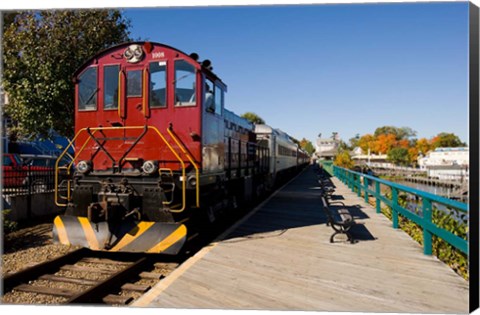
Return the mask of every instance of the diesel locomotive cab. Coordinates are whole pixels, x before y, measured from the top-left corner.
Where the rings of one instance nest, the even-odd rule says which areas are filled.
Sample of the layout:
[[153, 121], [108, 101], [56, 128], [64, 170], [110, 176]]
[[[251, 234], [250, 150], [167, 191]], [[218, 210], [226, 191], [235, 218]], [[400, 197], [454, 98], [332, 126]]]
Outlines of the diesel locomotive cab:
[[56, 192], [57, 204], [67, 207], [65, 215], [55, 218], [54, 237], [62, 243], [82, 245], [95, 249], [126, 251], [177, 253], [185, 241], [187, 228], [178, 222], [184, 220], [188, 209], [199, 207], [199, 192], [197, 186], [202, 160], [200, 136], [201, 132], [201, 109], [204, 96], [205, 70], [197, 60], [171, 47], [146, 42], [121, 45], [102, 52], [85, 63], [74, 76], [76, 98], [74, 151], [74, 160], [63, 172], [71, 175], [66, 193]]
[[72, 163], [60, 167], [59, 162], [71, 147], [67, 147], [57, 162], [55, 198], [57, 205], [66, 207], [65, 214], [57, 217], [54, 223], [54, 239], [64, 244], [72, 244], [102, 250], [177, 254], [187, 239], [186, 224], [199, 214], [207, 222], [215, 221], [218, 215], [226, 209], [234, 209], [241, 201], [249, 201], [264, 190], [270, 167], [270, 148], [257, 143], [253, 124], [224, 108], [226, 85], [213, 73], [210, 60], [199, 61], [197, 54], [188, 55], [174, 48], [159, 43], [137, 42], [113, 47], [99, 53], [86, 62], [74, 75], [76, 103], [75, 112], [75, 136], [71, 144], [75, 152]]

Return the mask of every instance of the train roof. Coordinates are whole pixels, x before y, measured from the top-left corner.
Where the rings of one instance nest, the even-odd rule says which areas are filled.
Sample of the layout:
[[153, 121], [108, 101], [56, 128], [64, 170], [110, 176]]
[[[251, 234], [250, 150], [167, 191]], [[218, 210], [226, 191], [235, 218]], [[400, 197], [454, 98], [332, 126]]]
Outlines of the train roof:
[[279, 137], [283, 138], [289, 141], [291, 141], [292, 137], [290, 136], [285, 132], [280, 129], [277, 128], [277, 129], [271, 127], [271, 126], [264, 124], [255, 124], [255, 133], [262, 134], [272, 134], [272, 133]]
[[100, 51], [91, 57], [85, 62], [75, 71], [73, 76], [76, 77], [88, 66], [91, 64], [96, 64], [95, 60], [101, 57], [119, 49], [130, 46], [135, 44], [143, 46], [148, 43], [154, 46], [160, 46], [165, 48], [171, 50], [175, 51], [181, 54], [190, 59], [193, 63], [197, 62], [203, 71], [207, 73], [216, 80], [220, 81], [226, 88], [226, 84], [215, 74], [208, 68], [202, 65], [202, 62], [193, 58], [192, 55], [197, 53], [188, 54], [178, 49], [168, 45], [157, 42], [143, 41], [134, 41], [130, 42], [125, 42], [117, 45], [111, 46], [105, 49]]
[[253, 124], [248, 120], [244, 118], [239, 116], [233, 112], [228, 110], [225, 107], [224, 110], [224, 118], [236, 124], [237, 125], [249, 130], [253, 130]]

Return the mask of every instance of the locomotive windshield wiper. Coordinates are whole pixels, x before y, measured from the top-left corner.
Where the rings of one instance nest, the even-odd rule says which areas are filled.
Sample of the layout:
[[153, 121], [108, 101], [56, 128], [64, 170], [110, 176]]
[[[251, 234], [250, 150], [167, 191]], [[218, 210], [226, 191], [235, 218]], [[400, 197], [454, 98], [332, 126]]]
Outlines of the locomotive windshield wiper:
[[173, 80], [172, 83], [175, 84], [175, 83], [184, 79], [190, 76], [191, 75], [195, 74], [193, 73], [188, 73], [190, 74], [186, 74], [177, 79]]
[[89, 104], [89, 103], [92, 99], [97, 93], [99, 89], [98, 86], [95, 90], [87, 100], [85, 103], [85, 104]]

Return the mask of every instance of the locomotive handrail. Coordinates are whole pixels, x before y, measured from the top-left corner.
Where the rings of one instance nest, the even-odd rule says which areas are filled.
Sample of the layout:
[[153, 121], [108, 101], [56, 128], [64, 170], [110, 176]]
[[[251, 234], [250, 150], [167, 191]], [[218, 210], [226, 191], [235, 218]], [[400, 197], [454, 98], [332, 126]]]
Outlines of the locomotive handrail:
[[[54, 194], [55, 204], [60, 207], [68, 205], [58, 202], [58, 185], [59, 163], [67, 152], [70, 147], [72, 147], [75, 141], [81, 132], [87, 130], [84, 128], [78, 132], [65, 148], [63, 152], [59, 156], [56, 161], [55, 168], [55, 190]], [[83, 150], [89, 141], [90, 141], [91, 137], [89, 137], [84, 143], [77, 154], [75, 154], [70, 163], [67, 167], [67, 175], [70, 175], [70, 170], [76, 158]], [[70, 194], [71, 190], [71, 180], [67, 180], [67, 197], [61, 199], [71, 200]], [[96, 133], [97, 130], [94, 130], [92, 135]], [[61, 168], [64, 169], [64, 167]]]
[[[142, 101], [142, 112], [144, 116], [144, 117], [148, 117], [150, 115], [147, 115], [147, 102], [149, 90], [148, 85], [145, 83], [144, 86], [144, 91]], [[146, 82], [147, 82], [149, 74], [147, 68], [144, 68], [143, 74], [144, 78], [143, 77], [144, 82]]]
[[[73, 144], [80, 134], [89, 131], [94, 131], [90, 134], [93, 135], [98, 131], [111, 130], [127, 130], [144, 129], [151, 130], [155, 131], [163, 142], [164, 142], [175, 157], [180, 163], [182, 168], [182, 208], [178, 209], [170, 209], [171, 212], [178, 213], [184, 211], [186, 207], [186, 187], [185, 164], [179, 155], [169, 143], [159, 130], [155, 127], [151, 126], [123, 126], [121, 127], [107, 127], [85, 128], [80, 129], [70, 143], [64, 150], [60, 155], [56, 162], [55, 167], [55, 202], [57, 206], [67, 206], [67, 204], [61, 203], [58, 200], [58, 185], [59, 163], [68, 150]], [[78, 152], [74, 156], [71, 162], [68, 166], [67, 171], [67, 175], [70, 175], [70, 170], [72, 166], [75, 161], [79, 156], [86, 146], [92, 137], [89, 137], [84, 143]], [[70, 200], [70, 179], [68, 183], [67, 200]]]
[[180, 142], [175, 135], [174, 135], [172, 126], [169, 126], [169, 128], [167, 128], [167, 131], [172, 138], [186, 156], [195, 169], [196, 177], [196, 204], [197, 208], [200, 208], [200, 197], [199, 186], [199, 169], [195, 162], [186, 149]]

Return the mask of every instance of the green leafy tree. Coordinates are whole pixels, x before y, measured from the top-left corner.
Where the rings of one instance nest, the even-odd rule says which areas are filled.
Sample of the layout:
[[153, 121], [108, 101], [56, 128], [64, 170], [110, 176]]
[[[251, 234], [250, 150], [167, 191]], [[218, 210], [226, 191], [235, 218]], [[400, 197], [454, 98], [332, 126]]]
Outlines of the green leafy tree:
[[452, 133], [449, 133], [444, 132], [440, 133], [431, 140], [432, 144], [434, 148], [445, 147], [459, 147], [466, 146], [466, 144], [462, 142], [459, 138], [459, 137]]
[[400, 128], [392, 126], [384, 126], [376, 129], [373, 136], [377, 137], [380, 135], [386, 135], [391, 134], [395, 135], [396, 140], [408, 139], [415, 136], [416, 135], [416, 131], [408, 127], [402, 127]]
[[396, 147], [389, 150], [387, 154], [387, 159], [393, 163], [397, 165], [401, 165], [404, 166], [409, 165], [410, 161], [410, 158], [408, 149], [400, 147]]
[[312, 155], [315, 151], [315, 147], [313, 146], [312, 142], [304, 138], [300, 141], [300, 147], [305, 150], [308, 154]]
[[246, 119], [255, 124], [265, 124], [265, 122], [261, 117], [256, 114], [252, 112], [247, 112], [240, 116]]
[[354, 149], [357, 147], [359, 147], [360, 134], [357, 133], [355, 136], [355, 137], [349, 139], [349, 148], [353, 150]]
[[33, 138], [37, 136], [47, 137], [52, 129], [63, 135], [72, 137], [73, 133], [74, 99], [74, 85], [72, 81], [72, 75], [85, 61], [100, 51], [115, 44], [129, 41], [129, 32], [130, 22], [117, 10], [50, 10], [46, 11], [24, 11], [16, 13], [14, 17], [8, 15], [8, 23], [4, 26], [3, 49], [4, 73], [3, 78], [4, 88], [9, 97], [9, 104], [5, 109], [7, 114], [17, 123], [12, 132], [24, 137]]

